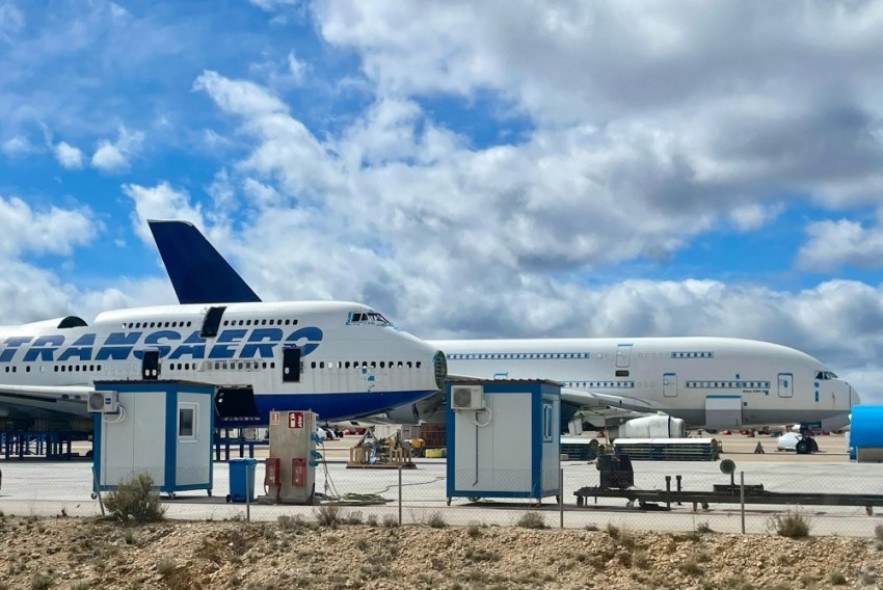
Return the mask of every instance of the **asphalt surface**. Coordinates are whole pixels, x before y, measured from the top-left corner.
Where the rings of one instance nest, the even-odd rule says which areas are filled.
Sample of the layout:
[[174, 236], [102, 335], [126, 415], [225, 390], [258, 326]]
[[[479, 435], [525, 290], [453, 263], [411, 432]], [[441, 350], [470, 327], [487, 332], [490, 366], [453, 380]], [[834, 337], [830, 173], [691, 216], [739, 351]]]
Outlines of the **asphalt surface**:
[[[672, 506], [672, 511], [642, 510], [622, 498], [600, 499], [597, 505], [590, 499], [585, 507], [577, 507], [575, 490], [598, 484], [599, 475], [595, 464], [582, 461], [563, 462], [563, 511], [553, 498], [545, 498], [539, 507], [525, 500], [483, 498], [477, 502], [456, 496], [448, 507], [445, 459], [417, 459], [415, 469], [401, 470], [401, 509], [399, 505], [399, 470], [346, 468], [349, 448], [359, 437], [348, 437], [342, 441], [329, 441], [324, 447], [325, 464], [316, 469], [316, 492], [327, 498], [368, 500], [370, 505], [345, 504], [344, 513], [357, 512], [363, 518], [401, 518], [405, 522], [424, 522], [437, 512], [450, 524], [478, 523], [512, 525], [528, 510], [541, 510], [548, 525], [576, 528], [614, 524], [639, 530], [690, 531], [702, 524], [722, 533], [742, 530], [742, 515], [739, 504], [711, 504], [707, 510], [690, 505]], [[883, 464], [857, 464], [848, 460], [842, 436], [818, 437], [821, 453], [807, 457], [774, 451], [776, 439], [768, 437], [721, 436], [725, 457], [736, 461], [736, 483], [744, 473], [745, 484], [762, 484], [766, 490], [778, 492], [842, 494], [883, 494]], [[55, 461], [27, 460], [0, 460], [3, 478], [0, 490], [0, 509], [4, 514], [54, 516], [89, 516], [102, 514], [99, 500], [92, 497], [92, 465], [90, 460]], [[227, 462], [214, 462], [211, 497], [205, 490], [181, 492], [166, 500], [167, 515], [171, 518], [213, 520], [248, 518], [273, 521], [283, 514], [300, 514], [314, 519], [317, 507], [228, 503], [229, 475]], [[758, 533], [767, 531], [773, 517], [787, 510], [800, 510], [811, 518], [814, 533], [873, 537], [874, 526], [883, 522], [883, 505], [869, 515], [864, 507], [747, 505], [745, 512], [745, 531]], [[642, 490], [665, 489], [665, 476], [672, 476], [672, 488], [680, 474], [684, 490], [710, 491], [714, 484], [728, 484], [731, 477], [720, 472], [720, 462], [670, 462], [634, 461], [635, 487]], [[256, 496], [263, 495], [264, 466], [261, 460], [256, 465]], [[758, 441], [765, 447], [765, 454], [753, 454]], [[265, 455], [265, 449], [258, 449], [257, 456]]]

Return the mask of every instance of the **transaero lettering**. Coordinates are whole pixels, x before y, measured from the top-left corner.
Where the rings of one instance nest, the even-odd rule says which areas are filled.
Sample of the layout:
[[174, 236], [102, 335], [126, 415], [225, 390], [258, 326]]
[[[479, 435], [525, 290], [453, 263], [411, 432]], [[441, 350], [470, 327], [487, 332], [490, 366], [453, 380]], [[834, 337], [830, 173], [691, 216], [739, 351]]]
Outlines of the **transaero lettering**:
[[83, 333], [67, 342], [66, 335], [17, 336], [6, 338], [0, 345], [0, 363], [8, 363], [17, 359], [29, 362], [126, 360], [131, 358], [142, 359], [144, 350], [159, 350], [160, 357], [172, 359], [189, 358], [194, 359], [273, 358], [274, 349], [280, 345], [300, 348], [304, 357], [318, 348], [323, 338], [323, 331], [317, 327], [302, 327], [287, 335], [279, 328], [234, 329], [224, 330], [211, 342], [201, 337], [199, 330], [187, 333], [166, 329], [149, 332], [136, 331], [128, 332], [112, 332], [104, 336], [94, 333]]

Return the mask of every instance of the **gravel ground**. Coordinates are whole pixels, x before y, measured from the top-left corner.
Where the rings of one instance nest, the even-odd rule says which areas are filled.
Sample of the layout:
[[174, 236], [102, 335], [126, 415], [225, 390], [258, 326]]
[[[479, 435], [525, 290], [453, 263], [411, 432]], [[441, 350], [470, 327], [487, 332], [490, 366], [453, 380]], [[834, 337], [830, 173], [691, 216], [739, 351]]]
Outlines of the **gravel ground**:
[[877, 588], [877, 571], [883, 572], [883, 546], [879, 541], [818, 536], [796, 541], [773, 535], [742, 536], [716, 533], [665, 534], [613, 529], [598, 531], [566, 531], [473, 525], [459, 528], [422, 525], [402, 528], [380, 524], [344, 524], [320, 527], [284, 517], [276, 523], [166, 521], [150, 525], [123, 526], [108, 520], [65, 518], [44, 519], [9, 517], [0, 519], [0, 588], [61, 589], [274, 589], [278, 588], [355, 589], [579, 588], [630, 589], [716, 589]]

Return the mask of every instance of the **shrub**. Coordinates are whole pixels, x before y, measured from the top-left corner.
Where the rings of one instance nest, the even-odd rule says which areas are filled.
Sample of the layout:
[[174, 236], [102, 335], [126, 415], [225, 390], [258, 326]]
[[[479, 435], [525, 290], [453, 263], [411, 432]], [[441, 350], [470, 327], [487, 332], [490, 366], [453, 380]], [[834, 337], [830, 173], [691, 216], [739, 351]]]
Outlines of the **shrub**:
[[447, 524], [440, 512], [434, 512], [429, 518], [427, 522], [428, 526], [432, 528], [442, 529], [447, 527]]
[[470, 523], [467, 527], [466, 531], [468, 536], [472, 538], [476, 538], [481, 536], [480, 524], [476, 523]]
[[353, 525], [359, 525], [363, 523], [362, 517], [362, 513], [359, 511], [352, 511], [343, 518], [344, 524]]
[[314, 511], [316, 515], [317, 520], [321, 526], [327, 526], [333, 528], [335, 528], [342, 523], [342, 516], [340, 507], [333, 505], [323, 505]]
[[706, 522], [699, 522], [696, 527], [696, 531], [701, 534], [712, 533], [713, 531], [709, 524]]
[[477, 548], [467, 547], [464, 552], [464, 558], [469, 561], [474, 562], [494, 562], [500, 560], [500, 555], [494, 551], [482, 548]]
[[611, 538], [615, 540], [619, 538], [620, 534], [620, 530], [617, 526], [612, 523], [608, 523], [607, 528], [606, 526], [606, 531]]
[[875, 526], [874, 533], [875, 539], [879, 542], [883, 542], [883, 525], [879, 524]]
[[378, 525], [378, 519], [377, 515], [373, 514], [369, 514], [366, 518], [366, 523], [368, 526], [375, 527]]
[[646, 550], [640, 548], [635, 550], [632, 556], [632, 563], [636, 568], [643, 569], [647, 569], [650, 565], [650, 561], [649, 556]]
[[779, 536], [790, 538], [805, 538], [809, 536], [810, 526], [810, 520], [798, 511], [790, 511], [784, 514], [773, 516], [770, 522], [770, 528], [776, 532]]
[[618, 541], [620, 545], [629, 551], [633, 551], [638, 547], [637, 538], [633, 532], [626, 528], [622, 528], [624, 529], [620, 529], [619, 534]]
[[832, 585], [845, 585], [847, 582], [846, 577], [842, 573], [838, 571], [834, 571], [829, 574], [829, 580]]
[[383, 516], [382, 525], [387, 528], [394, 528], [399, 526], [399, 522], [397, 517], [393, 515], [388, 514]]
[[54, 579], [49, 575], [45, 573], [38, 573], [32, 578], [31, 583], [31, 590], [47, 590], [52, 587], [54, 583]]
[[145, 473], [140, 473], [120, 482], [116, 489], [108, 493], [104, 500], [104, 504], [111, 516], [120, 521], [126, 523], [130, 522], [141, 523], [161, 521], [164, 517], [165, 510], [161, 503], [159, 492], [153, 489], [153, 480], [151, 476]]
[[693, 556], [691, 556], [681, 562], [678, 568], [685, 575], [697, 576], [703, 573], [702, 567], [700, 566], [698, 560]]
[[156, 568], [158, 573], [164, 578], [169, 576], [173, 574], [177, 569], [177, 564], [173, 559], [165, 557], [160, 559], [157, 564]]
[[516, 526], [523, 528], [534, 529], [543, 529], [548, 528], [544, 521], [544, 517], [540, 513], [531, 511], [523, 514], [516, 523]]
[[310, 524], [306, 522], [303, 516], [299, 514], [294, 516], [288, 515], [280, 515], [277, 519], [277, 524], [279, 529], [289, 531], [297, 531], [311, 528]]

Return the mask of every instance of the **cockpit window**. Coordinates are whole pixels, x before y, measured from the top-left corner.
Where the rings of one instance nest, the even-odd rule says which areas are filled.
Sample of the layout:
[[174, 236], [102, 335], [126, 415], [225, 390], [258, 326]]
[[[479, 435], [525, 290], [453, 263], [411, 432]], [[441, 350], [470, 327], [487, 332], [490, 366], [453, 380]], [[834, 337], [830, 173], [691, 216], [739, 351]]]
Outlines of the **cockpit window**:
[[381, 314], [376, 312], [370, 312], [366, 315], [368, 315], [370, 319], [374, 323], [378, 325], [388, 325], [392, 324]]
[[370, 312], [350, 312], [347, 324], [357, 324], [374, 325], [387, 326], [392, 325], [390, 321], [386, 319], [383, 315], [377, 312], [372, 311]]
[[817, 380], [825, 380], [836, 379], [837, 375], [830, 371], [817, 371], [815, 378]]

